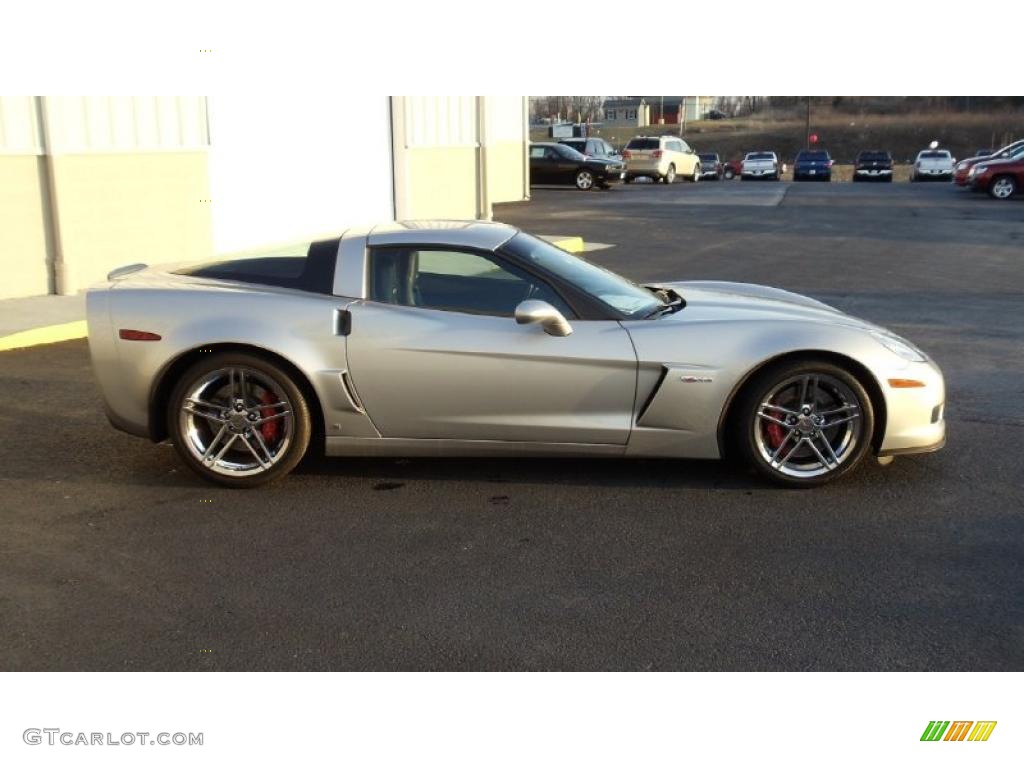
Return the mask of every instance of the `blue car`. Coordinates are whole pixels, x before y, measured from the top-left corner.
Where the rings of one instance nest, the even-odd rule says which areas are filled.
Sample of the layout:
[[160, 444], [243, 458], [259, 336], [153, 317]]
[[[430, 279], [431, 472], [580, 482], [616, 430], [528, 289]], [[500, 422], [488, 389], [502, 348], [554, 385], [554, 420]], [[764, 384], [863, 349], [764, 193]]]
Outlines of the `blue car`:
[[804, 150], [799, 152], [794, 162], [793, 181], [810, 180], [819, 180], [827, 182], [831, 180], [831, 172], [833, 161], [828, 152], [823, 150]]

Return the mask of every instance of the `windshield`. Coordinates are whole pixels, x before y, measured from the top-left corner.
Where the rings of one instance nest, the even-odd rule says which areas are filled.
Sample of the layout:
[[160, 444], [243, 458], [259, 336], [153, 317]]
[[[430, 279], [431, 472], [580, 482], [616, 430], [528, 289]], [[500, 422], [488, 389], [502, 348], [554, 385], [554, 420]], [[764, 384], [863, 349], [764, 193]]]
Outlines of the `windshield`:
[[923, 151], [919, 154], [919, 158], [926, 159], [946, 159], [950, 157], [949, 151], [945, 150], [933, 150], [931, 151]]
[[857, 160], [858, 162], [877, 161], [888, 161], [890, 158], [888, 152], [876, 151], [867, 151], [859, 153]]
[[824, 151], [802, 151], [797, 155], [797, 160], [810, 161], [825, 161], [829, 159], [828, 153]]
[[719, 159], [717, 154], [703, 153], [699, 155], [700, 162], [716, 163]]
[[753, 152], [747, 154], [746, 159], [749, 160], [774, 160], [774, 154], [767, 152]]
[[504, 246], [514, 255], [551, 273], [570, 283], [631, 319], [644, 318], [662, 306], [662, 302], [651, 292], [612, 272], [566, 252], [540, 239], [520, 232]]

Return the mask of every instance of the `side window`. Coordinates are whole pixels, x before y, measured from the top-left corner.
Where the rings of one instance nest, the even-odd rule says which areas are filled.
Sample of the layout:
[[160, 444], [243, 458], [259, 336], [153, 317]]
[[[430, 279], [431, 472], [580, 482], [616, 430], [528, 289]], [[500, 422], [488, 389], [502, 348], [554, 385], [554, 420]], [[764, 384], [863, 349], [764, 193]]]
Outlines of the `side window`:
[[553, 160], [557, 160], [561, 158], [561, 154], [555, 149], [550, 147], [546, 149], [544, 157], [546, 159]]
[[546, 155], [546, 147], [530, 147], [530, 159], [543, 159]]
[[497, 316], [512, 316], [517, 305], [528, 298], [547, 301], [571, 319], [575, 314], [551, 287], [528, 273], [491, 256], [469, 251], [407, 248], [375, 248], [370, 255], [370, 299], [377, 302], [429, 309]]
[[677, 143], [679, 144], [679, 151], [684, 152], [689, 152], [690, 148], [688, 144], [683, 140], [679, 140]]

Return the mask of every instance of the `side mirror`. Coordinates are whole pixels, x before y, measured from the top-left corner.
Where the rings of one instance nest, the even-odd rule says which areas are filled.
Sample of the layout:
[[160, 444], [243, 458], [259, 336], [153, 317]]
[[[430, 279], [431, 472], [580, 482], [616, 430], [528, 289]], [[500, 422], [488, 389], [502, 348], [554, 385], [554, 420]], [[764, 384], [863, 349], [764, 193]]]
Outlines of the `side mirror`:
[[570, 335], [574, 330], [563, 315], [555, 307], [548, 303], [540, 300], [530, 299], [522, 302], [515, 308], [515, 319], [518, 324], [524, 324], [539, 323], [548, 335], [563, 337]]

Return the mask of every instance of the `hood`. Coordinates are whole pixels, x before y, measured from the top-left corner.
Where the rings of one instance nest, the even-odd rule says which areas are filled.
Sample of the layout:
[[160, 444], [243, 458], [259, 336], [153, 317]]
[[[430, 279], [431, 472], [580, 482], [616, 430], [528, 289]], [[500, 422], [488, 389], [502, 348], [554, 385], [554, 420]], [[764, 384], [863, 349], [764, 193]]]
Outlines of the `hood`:
[[839, 325], [866, 330], [885, 331], [878, 326], [846, 314], [815, 299], [780, 289], [752, 284], [711, 281], [687, 281], [685, 282], [659, 283], [657, 287], [670, 287], [683, 297], [687, 306], [681, 311], [666, 317], [681, 320], [774, 320], [801, 321], [809, 323]]

